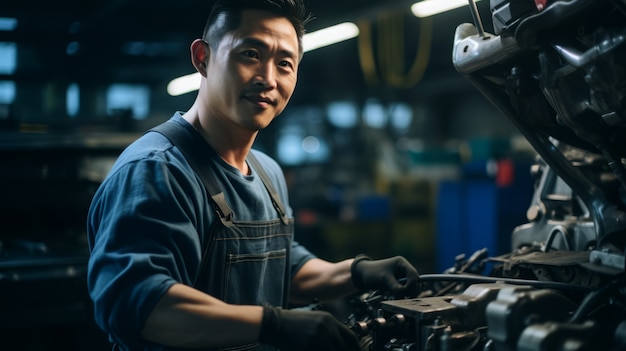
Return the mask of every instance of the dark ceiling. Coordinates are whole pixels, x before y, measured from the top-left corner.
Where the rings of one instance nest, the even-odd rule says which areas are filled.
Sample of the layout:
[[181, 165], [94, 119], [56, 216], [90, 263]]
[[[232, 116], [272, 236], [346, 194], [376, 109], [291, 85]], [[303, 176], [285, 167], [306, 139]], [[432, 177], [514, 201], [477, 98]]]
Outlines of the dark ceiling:
[[[173, 1], [157, 0], [71, 0], [50, 1], [37, 0], [4, 1], [0, 17], [16, 17], [18, 21], [15, 31], [0, 31], [0, 42], [17, 42], [19, 49], [17, 71], [10, 77], [0, 76], [0, 80], [13, 79], [24, 82], [65, 81], [96, 85], [114, 82], [139, 82], [161, 87], [175, 77], [193, 72], [188, 56], [188, 47], [192, 40], [199, 36], [212, 1], [182, 0]], [[357, 90], [366, 85], [359, 59], [359, 47], [355, 39], [307, 54], [301, 68], [297, 99], [304, 101], [313, 94], [331, 95]], [[420, 20], [410, 15], [409, 8], [414, 1], [400, 0], [308, 0], [307, 7], [317, 18], [306, 28], [310, 31], [341, 22], [365, 20], [374, 23], [387, 14], [398, 14], [405, 17], [404, 38], [407, 67], [416, 56]], [[447, 77], [455, 75], [450, 60], [454, 30], [459, 23], [471, 21], [471, 13], [465, 8], [431, 18], [430, 54], [424, 80], [435, 84], [446, 85]], [[487, 1], [481, 1], [478, 8], [484, 13]], [[401, 94], [408, 88], [396, 89], [392, 90]]]

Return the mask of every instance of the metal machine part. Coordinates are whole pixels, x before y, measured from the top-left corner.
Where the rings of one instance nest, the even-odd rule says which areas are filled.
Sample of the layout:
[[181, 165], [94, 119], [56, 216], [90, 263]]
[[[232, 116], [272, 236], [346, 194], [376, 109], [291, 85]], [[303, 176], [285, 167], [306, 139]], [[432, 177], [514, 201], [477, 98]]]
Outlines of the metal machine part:
[[474, 22], [459, 25], [455, 33], [452, 57], [455, 68], [512, 121], [537, 152], [537, 159], [531, 170], [535, 180], [535, 192], [527, 212], [528, 223], [520, 223], [511, 234], [511, 251], [494, 258], [482, 249], [467, 259], [461, 254], [447, 272], [421, 276], [422, 293], [411, 298], [370, 294], [357, 302], [366, 306], [348, 320], [351, 326], [363, 339], [364, 350], [467, 351], [626, 350], [626, 29], [626, 0], [490, 0], [491, 18], [495, 34], [485, 33], [473, 0], [469, 0]]

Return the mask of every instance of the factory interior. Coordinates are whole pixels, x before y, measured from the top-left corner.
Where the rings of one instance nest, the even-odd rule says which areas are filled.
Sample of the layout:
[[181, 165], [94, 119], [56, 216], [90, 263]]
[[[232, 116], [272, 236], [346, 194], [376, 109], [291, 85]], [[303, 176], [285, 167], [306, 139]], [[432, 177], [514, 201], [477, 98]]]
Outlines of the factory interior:
[[[345, 22], [355, 24], [359, 32], [350, 38], [306, 52], [300, 66], [297, 87], [286, 110], [258, 138], [254, 146], [276, 159], [285, 173], [296, 224], [296, 239], [325, 260], [341, 260], [362, 253], [377, 258], [399, 255], [406, 257], [421, 273], [437, 273], [453, 266], [458, 255], [467, 255], [486, 247], [493, 256], [510, 250], [510, 231], [525, 221], [534, 186], [531, 170], [536, 154], [510, 120], [474, 88], [452, 65], [453, 38], [457, 25], [474, 21], [467, 5], [426, 17], [418, 17], [410, 10], [415, 1], [399, 0], [309, 0], [306, 4], [315, 17], [307, 26], [307, 34]], [[201, 34], [212, 1], [81, 0], [35, 1], [5, 1], [0, 8], [0, 173], [2, 227], [0, 237], [0, 333], [12, 346], [6, 350], [110, 350], [105, 335], [95, 326], [85, 284], [88, 253], [84, 219], [92, 197], [120, 152], [143, 132], [193, 105], [196, 91], [174, 93], [169, 82], [196, 72], [190, 61], [189, 44]], [[478, 11], [489, 17], [489, 1], [478, 1]], [[486, 31], [492, 31], [489, 21], [484, 23]]]

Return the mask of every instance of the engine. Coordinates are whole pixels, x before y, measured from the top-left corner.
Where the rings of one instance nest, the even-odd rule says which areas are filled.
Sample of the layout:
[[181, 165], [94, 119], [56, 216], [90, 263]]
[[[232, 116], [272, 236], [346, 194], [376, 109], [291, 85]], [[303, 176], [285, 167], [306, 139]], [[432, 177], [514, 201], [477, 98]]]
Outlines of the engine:
[[493, 257], [483, 249], [468, 257], [460, 255], [443, 274], [421, 275], [421, 292], [418, 296], [400, 297], [374, 292], [361, 296], [348, 323], [361, 338], [364, 350], [469, 351], [626, 350], [626, 282], [625, 278], [626, 214], [626, 0], [491, 0], [490, 7], [494, 34], [485, 32], [475, 4], [470, 0], [474, 23], [461, 24], [456, 28], [452, 57], [455, 68], [512, 121], [537, 152], [537, 160], [531, 171], [535, 179], [535, 192], [527, 212], [528, 223], [522, 223], [513, 231], [511, 253]]

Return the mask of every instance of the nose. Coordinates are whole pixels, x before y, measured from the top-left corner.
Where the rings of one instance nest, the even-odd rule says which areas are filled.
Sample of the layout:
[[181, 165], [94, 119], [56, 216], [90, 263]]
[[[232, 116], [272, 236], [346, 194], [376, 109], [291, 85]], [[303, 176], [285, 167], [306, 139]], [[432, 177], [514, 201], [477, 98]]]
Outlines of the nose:
[[255, 85], [265, 87], [263, 88], [269, 89], [276, 88], [277, 84], [276, 73], [276, 69], [272, 63], [263, 63], [258, 69], [255, 76], [253, 81]]

